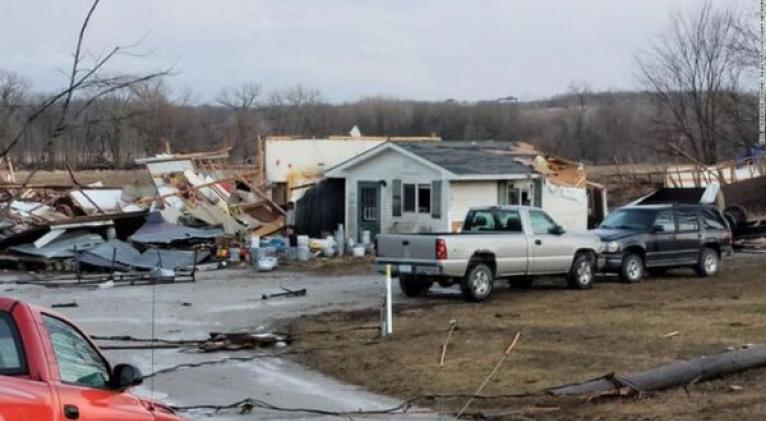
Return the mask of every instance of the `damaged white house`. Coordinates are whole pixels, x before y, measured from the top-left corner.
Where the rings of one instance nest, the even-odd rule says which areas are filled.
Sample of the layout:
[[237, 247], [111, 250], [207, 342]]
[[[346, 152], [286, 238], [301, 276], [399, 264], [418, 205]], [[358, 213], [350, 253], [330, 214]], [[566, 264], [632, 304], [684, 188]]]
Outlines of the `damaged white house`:
[[590, 220], [601, 218], [606, 210], [605, 191], [599, 186], [587, 182], [581, 166], [575, 164], [573, 169], [564, 169], [569, 172], [561, 177], [553, 163], [531, 148], [519, 148], [517, 144], [505, 142], [435, 142], [387, 142], [360, 154], [326, 171], [324, 176], [329, 179], [343, 179], [345, 186], [345, 223], [349, 237], [359, 238], [364, 230], [374, 234], [383, 233], [440, 232], [458, 231], [469, 208], [476, 206], [513, 204], [540, 206], [569, 231], [586, 231]]

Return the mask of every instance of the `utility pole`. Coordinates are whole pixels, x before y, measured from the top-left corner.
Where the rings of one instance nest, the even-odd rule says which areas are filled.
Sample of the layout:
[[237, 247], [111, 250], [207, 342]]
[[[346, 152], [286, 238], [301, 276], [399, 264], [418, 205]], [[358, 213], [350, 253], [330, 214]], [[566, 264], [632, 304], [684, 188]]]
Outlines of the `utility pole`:
[[760, 84], [759, 107], [759, 145], [766, 145], [766, 60], [766, 0], [761, 0], [760, 23], [761, 36], [760, 43]]

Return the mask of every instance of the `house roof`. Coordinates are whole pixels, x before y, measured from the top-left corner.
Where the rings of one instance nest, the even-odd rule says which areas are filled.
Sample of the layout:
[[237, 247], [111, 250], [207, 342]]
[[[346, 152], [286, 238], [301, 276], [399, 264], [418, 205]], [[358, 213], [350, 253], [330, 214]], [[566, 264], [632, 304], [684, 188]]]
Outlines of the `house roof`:
[[498, 147], [497, 143], [487, 144], [481, 144], [484, 142], [431, 142], [427, 143], [419, 142], [398, 142], [396, 145], [458, 176], [473, 175], [492, 175], [529, 174], [535, 172], [532, 168], [516, 161], [512, 155]]

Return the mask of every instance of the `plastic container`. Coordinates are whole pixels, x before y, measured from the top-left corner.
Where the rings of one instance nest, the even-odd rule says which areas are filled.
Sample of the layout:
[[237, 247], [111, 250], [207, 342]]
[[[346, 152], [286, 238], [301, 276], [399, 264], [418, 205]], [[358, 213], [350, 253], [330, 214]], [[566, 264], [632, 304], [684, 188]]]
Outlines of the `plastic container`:
[[255, 249], [260, 248], [260, 236], [253, 234], [249, 236], [249, 243], [250, 249]]
[[278, 261], [276, 257], [267, 256], [257, 260], [257, 269], [260, 271], [272, 271], [277, 265]]
[[303, 262], [310, 260], [311, 256], [311, 252], [308, 246], [300, 246], [298, 247], [297, 248], [297, 260]]
[[352, 249], [352, 256], [355, 257], [363, 257], [365, 254], [365, 247], [361, 246], [357, 246]]
[[371, 242], [371, 233], [369, 230], [365, 230], [363, 231], [362, 232], [362, 239], [361, 243], [365, 245], [370, 244]]
[[297, 246], [300, 247], [308, 247], [309, 245], [309, 236], [305, 235], [298, 235], [297, 238]]

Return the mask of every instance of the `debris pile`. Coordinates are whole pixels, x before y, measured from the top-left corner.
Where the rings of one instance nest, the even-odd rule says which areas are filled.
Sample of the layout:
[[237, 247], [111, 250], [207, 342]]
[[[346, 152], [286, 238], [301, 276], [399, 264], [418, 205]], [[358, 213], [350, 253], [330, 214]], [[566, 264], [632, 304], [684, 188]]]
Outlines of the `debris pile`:
[[[105, 187], [101, 182], [82, 186], [70, 168], [71, 184], [31, 184], [28, 179], [19, 184], [10, 164], [4, 164], [0, 184], [0, 263], [23, 270], [29, 269], [70, 270], [107, 271], [157, 271], [161, 275], [172, 276], [172, 271], [187, 269], [214, 257], [227, 255], [251, 236], [265, 236], [277, 233], [284, 228], [287, 211], [271, 199], [270, 189], [257, 165], [239, 166], [228, 164], [229, 149], [220, 151], [185, 154], [161, 154], [153, 157], [135, 160], [149, 171], [153, 184], [149, 186], [128, 185], [123, 188]], [[244, 260], [249, 253], [237, 253], [237, 260]], [[218, 250], [225, 243], [225, 253]]]

